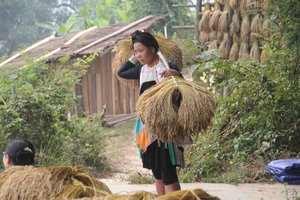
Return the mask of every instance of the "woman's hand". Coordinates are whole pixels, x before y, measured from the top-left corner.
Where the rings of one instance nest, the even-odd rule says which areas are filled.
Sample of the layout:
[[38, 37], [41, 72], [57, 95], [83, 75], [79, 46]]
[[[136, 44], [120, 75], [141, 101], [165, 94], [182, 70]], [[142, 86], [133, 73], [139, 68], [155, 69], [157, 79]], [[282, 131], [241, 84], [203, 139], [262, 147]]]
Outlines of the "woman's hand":
[[180, 76], [180, 73], [177, 71], [173, 69], [168, 69], [159, 74], [162, 75], [160, 76], [167, 78], [165, 77], [174, 76]]
[[138, 65], [139, 64], [139, 60], [134, 56], [136, 55], [132, 55], [129, 59], [133, 64]]

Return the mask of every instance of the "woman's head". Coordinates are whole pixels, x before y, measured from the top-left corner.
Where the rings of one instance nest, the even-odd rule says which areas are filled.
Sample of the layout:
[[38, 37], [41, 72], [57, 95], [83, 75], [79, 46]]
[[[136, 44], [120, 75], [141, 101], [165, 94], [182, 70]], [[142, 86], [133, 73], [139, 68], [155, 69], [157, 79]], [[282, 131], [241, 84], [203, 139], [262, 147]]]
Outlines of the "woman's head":
[[150, 64], [157, 55], [157, 52], [159, 48], [159, 45], [157, 41], [154, 37], [153, 35], [148, 32], [144, 32], [136, 30], [132, 35], [132, 43], [134, 51], [134, 53], [137, 59], [139, 59], [140, 63], [143, 64]]
[[33, 146], [30, 142], [23, 139], [18, 139], [11, 141], [6, 147], [5, 151], [3, 153], [3, 161], [5, 168], [7, 168], [14, 165], [33, 165], [34, 163], [35, 154], [35, 150]]

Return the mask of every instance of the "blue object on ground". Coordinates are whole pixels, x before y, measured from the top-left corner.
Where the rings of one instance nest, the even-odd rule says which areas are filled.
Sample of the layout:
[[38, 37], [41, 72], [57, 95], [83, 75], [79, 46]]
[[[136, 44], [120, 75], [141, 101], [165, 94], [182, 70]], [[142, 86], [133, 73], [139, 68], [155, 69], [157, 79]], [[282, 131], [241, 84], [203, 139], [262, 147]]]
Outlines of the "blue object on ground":
[[271, 174], [275, 179], [281, 182], [286, 182], [289, 184], [300, 184], [300, 159], [283, 159], [279, 160], [275, 160], [270, 162], [267, 166], [265, 170]]

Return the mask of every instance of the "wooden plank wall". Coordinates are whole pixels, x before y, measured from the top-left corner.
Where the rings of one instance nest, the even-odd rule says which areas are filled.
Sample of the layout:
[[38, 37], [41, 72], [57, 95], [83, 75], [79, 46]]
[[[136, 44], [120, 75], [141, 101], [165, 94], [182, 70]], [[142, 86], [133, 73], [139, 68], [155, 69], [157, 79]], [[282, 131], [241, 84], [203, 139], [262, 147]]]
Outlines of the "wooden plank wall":
[[122, 114], [127, 114], [135, 112], [135, 105], [139, 94], [138, 89], [131, 86], [127, 86], [121, 83], [117, 78], [116, 74], [112, 74], [111, 63], [112, 55], [111, 50], [103, 55], [96, 58], [91, 64], [91, 66], [88, 70], [87, 74], [82, 77], [82, 90], [84, 106], [86, 112], [90, 114], [97, 113], [101, 112], [103, 106], [106, 105], [107, 109], [105, 113], [109, 115]]

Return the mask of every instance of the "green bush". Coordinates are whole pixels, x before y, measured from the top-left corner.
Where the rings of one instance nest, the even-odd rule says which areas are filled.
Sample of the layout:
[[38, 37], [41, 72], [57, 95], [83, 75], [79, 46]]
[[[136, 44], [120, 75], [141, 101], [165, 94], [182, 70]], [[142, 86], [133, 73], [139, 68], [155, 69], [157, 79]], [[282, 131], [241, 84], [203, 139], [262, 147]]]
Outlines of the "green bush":
[[40, 63], [29, 62], [25, 68], [11, 70], [6, 68], [2, 70], [0, 77], [0, 146], [3, 151], [8, 141], [17, 138], [24, 138], [32, 142], [36, 148], [38, 165], [40, 166], [59, 165], [71, 165], [78, 164], [91, 167], [102, 168], [105, 163], [105, 159], [102, 155], [103, 146], [101, 131], [101, 124], [97, 118], [82, 119], [75, 116], [71, 118], [66, 117], [71, 113], [76, 101], [73, 90], [74, 84], [80, 83], [80, 78], [86, 71], [89, 62], [93, 59], [95, 55], [80, 59], [73, 65], [66, 65], [65, 62], [68, 58], [61, 59], [62, 65], [56, 66], [55, 70], [44, 64]]

